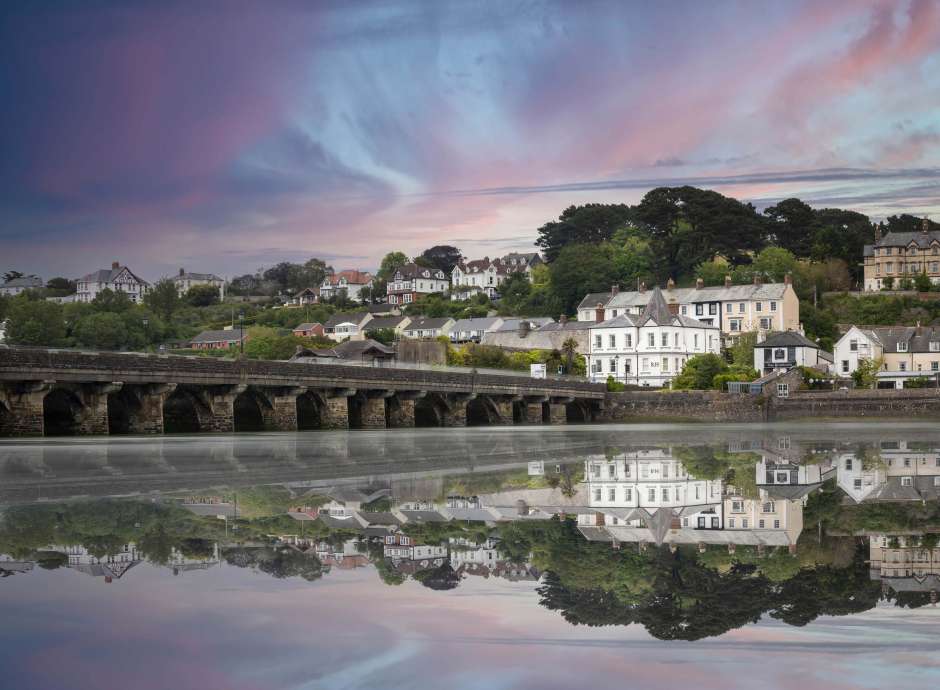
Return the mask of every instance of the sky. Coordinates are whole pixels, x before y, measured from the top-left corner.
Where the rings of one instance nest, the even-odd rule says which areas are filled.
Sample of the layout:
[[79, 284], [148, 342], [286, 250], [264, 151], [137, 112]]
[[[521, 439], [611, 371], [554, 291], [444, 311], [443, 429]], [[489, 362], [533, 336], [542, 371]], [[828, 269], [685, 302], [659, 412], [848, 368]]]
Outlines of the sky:
[[208, 690], [410, 690], [433, 687], [461, 690], [556, 690], [583, 687], [659, 690], [694, 687], [703, 690], [867, 690], [884, 688], [935, 689], [940, 677], [936, 648], [940, 612], [931, 606], [913, 610], [882, 607], [849, 617], [819, 619], [800, 629], [768, 620], [694, 643], [655, 641], [639, 626], [595, 628], [568, 625], [559, 614], [540, 607], [533, 583], [511, 583], [500, 579], [466, 578], [455, 591], [432, 592], [411, 581], [395, 588], [382, 584], [373, 568], [331, 573], [319, 581], [283, 580], [229, 566], [172, 576], [169, 570], [142, 563], [111, 584], [72, 570], [36, 571], [0, 580], [0, 614], [17, 624], [0, 626], [0, 678], [8, 687], [95, 689], [114, 686], [158, 690], [169, 687]]
[[940, 216], [940, 1], [828, 0], [824, 2], [668, 2], [500, 0], [475, 2], [240, 0], [83, 2], [11, 0], [0, 15], [0, 269], [76, 277], [119, 260], [150, 281], [183, 268], [232, 276], [276, 263], [321, 257], [336, 268], [374, 269], [388, 250], [415, 254], [434, 244], [453, 244], [471, 258], [533, 248], [537, 228], [571, 204], [638, 201], [650, 187], [689, 183], [752, 202], [760, 208], [794, 195], [812, 204], [857, 209], [877, 219], [899, 212]]

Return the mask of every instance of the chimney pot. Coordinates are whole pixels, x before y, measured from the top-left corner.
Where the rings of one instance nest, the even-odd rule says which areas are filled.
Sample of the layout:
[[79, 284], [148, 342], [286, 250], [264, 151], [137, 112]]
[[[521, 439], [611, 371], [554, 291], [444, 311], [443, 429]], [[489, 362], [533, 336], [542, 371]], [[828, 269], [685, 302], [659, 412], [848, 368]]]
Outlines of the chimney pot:
[[696, 281], [696, 289], [702, 289], [704, 286], [704, 280], [701, 278], [697, 278]]
[[726, 274], [725, 278], [724, 279], [724, 285], [726, 288], [731, 287], [732, 283], [732, 279], [730, 275]]
[[561, 314], [559, 318], [559, 322], [563, 325], [567, 323], [568, 319], [567, 315], [565, 314]]
[[675, 288], [675, 281], [670, 277], [667, 282], [666, 287], [667, 290], [671, 290]]
[[617, 295], [619, 292], [619, 285], [615, 284], [611, 286], [611, 295]]
[[639, 288], [639, 292], [641, 293], [645, 293], [646, 291], [646, 284], [645, 282], [641, 282]]
[[179, 270], [179, 276], [183, 276], [185, 272], [183, 268], [181, 267]]
[[788, 273], [785, 274], [784, 279], [784, 283], [788, 285], [792, 285], [792, 274], [788, 272]]
[[119, 268], [120, 267], [120, 263], [117, 261], [113, 261], [112, 264], [112, 270], [115, 270]]
[[762, 281], [760, 275], [755, 274], [753, 278], [753, 284], [756, 285], [761, 285]]

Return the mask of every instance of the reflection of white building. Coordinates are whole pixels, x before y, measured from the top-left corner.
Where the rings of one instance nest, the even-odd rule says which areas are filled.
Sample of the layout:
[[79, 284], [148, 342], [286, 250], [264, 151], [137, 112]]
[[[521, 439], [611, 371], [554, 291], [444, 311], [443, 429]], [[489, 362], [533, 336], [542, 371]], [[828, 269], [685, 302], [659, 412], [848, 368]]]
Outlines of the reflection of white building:
[[[657, 448], [626, 454], [610, 459], [603, 457], [586, 460], [585, 465], [585, 481], [590, 508], [595, 509], [594, 516], [603, 515], [603, 524], [631, 524], [638, 525], [647, 522], [658, 509], [670, 509], [681, 526], [696, 529], [720, 529], [722, 525], [721, 501], [722, 495], [722, 480], [700, 480], [689, 475], [680, 461], [672, 456], [669, 448]], [[587, 515], [579, 517], [578, 521], [597, 524], [597, 517]]]
[[832, 477], [835, 473], [828, 464], [806, 464], [769, 452], [764, 452], [761, 459], [756, 466], [756, 485], [772, 498], [793, 499], [805, 499], [811, 493], [820, 488], [823, 482]]
[[733, 492], [724, 499], [725, 530], [738, 530], [767, 535], [767, 543], [796, 544], [803, 527], [803, 504], [801, 500], [773, 498], [762, 491], [759, 499], [755, 499], [737, 495]]
[[206, 570], [211, 567], [219, 564], [219, 560], [218, 543], [213, 543], [211, 555], [199, 558], [195, 558], [185, 555], [180, 551], [174, 547], [171, 552], [167, 565], [172, 571], [174, 575], [179, 575], [185, 572], [200, 570]]
[[450, 564], [456, 570], [465, 569], [472, 572], [476, 571], [481, 567], [485, 568], [490, 571], [494, 570], [501, 560], [501, 555], [497, 547], [497, 541], [491, 538], [479, 543], [463, 538], [451, 538], [449, 542], [450, 546]]
[[68, 555], [68, 568], [96, 577], [103, 577], [107, 583], [120, 578], [131, 568], [138, 564], [142, 560], [134, 543], [129, 543], [122, 546], [118, 553], [99, 557], [93, 555], [84, 547], [79, 545], [63, 546], [54, 546], [50, 549]]

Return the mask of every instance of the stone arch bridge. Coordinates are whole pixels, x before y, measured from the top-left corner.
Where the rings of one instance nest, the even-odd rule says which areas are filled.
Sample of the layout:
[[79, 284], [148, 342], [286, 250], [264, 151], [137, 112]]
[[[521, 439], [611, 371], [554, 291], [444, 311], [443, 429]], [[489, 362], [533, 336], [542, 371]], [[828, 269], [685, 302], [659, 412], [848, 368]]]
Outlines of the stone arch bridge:
[[0, 347], [0, 436], [173, 433], [327, 429], [563, 423], [592, 421], [603, 405], [605, 386], [584, 381], [437, 371], [174, 356]]

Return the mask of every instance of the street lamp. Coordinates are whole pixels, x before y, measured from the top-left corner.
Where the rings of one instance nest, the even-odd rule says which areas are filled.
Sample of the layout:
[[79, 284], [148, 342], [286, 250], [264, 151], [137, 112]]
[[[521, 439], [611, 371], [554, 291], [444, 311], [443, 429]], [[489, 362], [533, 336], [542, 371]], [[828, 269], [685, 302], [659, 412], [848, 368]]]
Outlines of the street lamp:
[[244, 331], [243, 329], [244, 311], [240, 310], [238, 315], [239, 319], [240, 347], [240, 352], [243, 356], [244, 350]]

